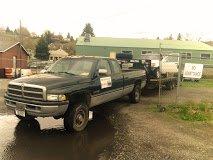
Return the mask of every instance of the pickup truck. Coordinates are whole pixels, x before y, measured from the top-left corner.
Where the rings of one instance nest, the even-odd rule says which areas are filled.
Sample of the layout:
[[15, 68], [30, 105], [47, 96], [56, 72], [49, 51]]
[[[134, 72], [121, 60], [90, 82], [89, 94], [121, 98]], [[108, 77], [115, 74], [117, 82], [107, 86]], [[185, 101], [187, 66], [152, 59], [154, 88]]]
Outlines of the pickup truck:
[[117, 61], [113, 59], [100, 57], [73, 56], [60, 59], [47, 69], [46, 73], [34, 75], [13, 80], [9, 83], [7, 91], [5, 95], [5, 103], [8, 108], [12, 109], [17, 117], [22, 120], [29, 120], [38, 117], [53, 117], [56, 119], [63, 118], [64, 122], [64, 126], [67, 131], [80, 131], [85, 128], [89, 119], [89, 110], [93, 107], [109, 101], [117, 99], [123, 96], [128, 95], [131, 102], [136, 103], [140, 102], [141, 90], [145, 85], [146, 81], [146, 75], [140, 70], [130, 70], [122, 71]]

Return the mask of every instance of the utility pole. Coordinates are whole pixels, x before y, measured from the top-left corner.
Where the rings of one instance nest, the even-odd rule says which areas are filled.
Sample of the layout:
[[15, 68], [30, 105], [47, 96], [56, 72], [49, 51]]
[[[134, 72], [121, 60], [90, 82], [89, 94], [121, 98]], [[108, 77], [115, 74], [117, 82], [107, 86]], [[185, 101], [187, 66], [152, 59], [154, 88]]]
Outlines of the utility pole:
[[22, 33], [21, 29], [22, 29], [21, 25], [21, 21], [20, 19], [19, 32], [19, 37], [20, 41], [19, 39], [20, 43], [20, 69], [21, 67], [21, 63], [22, 59], [21, 55], [21, 51], [22, 47], [21, 49], [22, 41]]
[[21, 56], [22, 52], [22, 46], [21, 48], [23, 41], [22, 32], [22, 28], [21, 19], [20, 22], [20, 26], [19, 31], [20, 29], [19, 33], [20, 45], [20, 50], [19, 48], [20, 54], [20, 60], [19, 58], [20, 62], [19, 65], [20, 63], [20, 69], [22, 65], [22, 54]]

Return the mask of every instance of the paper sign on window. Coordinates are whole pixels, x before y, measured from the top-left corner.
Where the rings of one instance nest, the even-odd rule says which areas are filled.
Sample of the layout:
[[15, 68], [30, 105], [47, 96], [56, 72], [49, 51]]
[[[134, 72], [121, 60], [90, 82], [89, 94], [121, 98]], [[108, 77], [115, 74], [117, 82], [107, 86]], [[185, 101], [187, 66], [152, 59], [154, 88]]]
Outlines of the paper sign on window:
[[101, 89], [107, 88], [112, 86], [112, 84], [111, 77], [102, 77], [104, 78], [100, 78], [101, 85]]

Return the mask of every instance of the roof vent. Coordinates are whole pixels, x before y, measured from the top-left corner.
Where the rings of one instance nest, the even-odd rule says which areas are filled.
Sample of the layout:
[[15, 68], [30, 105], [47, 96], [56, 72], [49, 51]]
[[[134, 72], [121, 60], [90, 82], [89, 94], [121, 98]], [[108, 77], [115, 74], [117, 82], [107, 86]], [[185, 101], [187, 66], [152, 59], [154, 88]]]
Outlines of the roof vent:
[[84, 42], [90, 42], [91, 36], [90, 34], [86, 33], [84, 38]]

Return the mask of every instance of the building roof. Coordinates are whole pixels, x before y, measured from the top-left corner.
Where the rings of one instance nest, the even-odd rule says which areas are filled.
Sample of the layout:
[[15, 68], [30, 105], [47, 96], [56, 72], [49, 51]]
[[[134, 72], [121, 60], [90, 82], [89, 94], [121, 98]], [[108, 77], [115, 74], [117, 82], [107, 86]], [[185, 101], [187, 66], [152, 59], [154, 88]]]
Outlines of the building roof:
[[0, 41], [0, 52], [3, 52], [18, 42], [8, 41]]
[[101, 37], [92, 37], [90, 38], [90, 42], [84, 42], [84, 37], [79, 37], [77, 41], [77, 46], [96, 46], [115, 47], [125, 47], [138, 48], [142, 48], [159, 49], [160, 43], [162, 49], [166, 49], [185, 50], [196, 50], [209, 51], [213, 51], [213, 47], [201, 42], [194, 41], [190, 41], [170, 40], [161, 40], [141, 39], [137, 39], [125, 38], [121, 38]]
[[[20, 45], [20, 42], [8, 41], [0, 41], [0, 52], [4, 52], [17, 45]], [[29, 55], [25, 48], [21, 45], [21, 46], [25, 52]]]
[[53, 50], [49, 51], [50, 55], [54, 56], [63, 57], [69, 56], [68, 55], [68, 53], [64, 51], [64, 50], [60, 48], [61, 49], [55, 50]]

